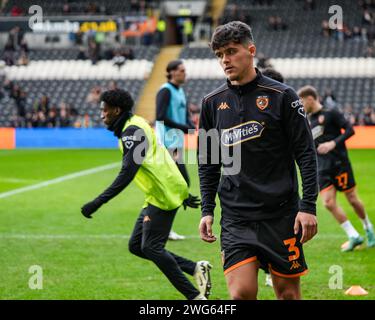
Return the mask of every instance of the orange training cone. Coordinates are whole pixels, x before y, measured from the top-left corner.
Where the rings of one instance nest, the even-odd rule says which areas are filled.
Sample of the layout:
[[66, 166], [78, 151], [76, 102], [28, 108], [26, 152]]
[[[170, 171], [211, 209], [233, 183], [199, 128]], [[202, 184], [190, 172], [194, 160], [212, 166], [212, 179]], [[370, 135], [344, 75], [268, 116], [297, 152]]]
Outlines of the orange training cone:
[[355, 286], [351, 286], [345, 293], [347, 295], [358, 296], [367, 295], [368, 293], [367, 291], [360, 286], [358, 285], [353, 285]]

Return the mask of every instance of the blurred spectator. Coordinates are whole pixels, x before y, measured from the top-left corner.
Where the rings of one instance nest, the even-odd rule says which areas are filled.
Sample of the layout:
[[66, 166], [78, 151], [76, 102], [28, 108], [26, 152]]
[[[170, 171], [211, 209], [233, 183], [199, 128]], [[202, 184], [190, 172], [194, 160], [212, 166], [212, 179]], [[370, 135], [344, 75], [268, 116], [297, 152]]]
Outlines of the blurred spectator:
[[29, 61], [27, 54], [23, 51], [20, 54], [20, 55], [17, 61], [17, 65], [20, 66], [24, 66], [28, 65]]
[[166, 23], [165, 19], [161, 18], [160, 17], [157, 23], [156, 30], [156, 44], [160, 46], [164, 45], [164, 37], [166, 29]]
[[140, 9], [140, 4], [138, 0], [130, 0], [130, 10], [133, 12], [138, 12]]
[[92, 34], [88, 36], [88, 56], [90, 60], [91, 60], [93, 65], [95, 65], [99, 59], [100, 51], [100, 45], [96, 42], [95, 37], [95, 33], [92, 33]]
[[69, 127], [71, 124], [69, 109], [66, 103], [64, 102], [63, 101], [60, 105], [59, 111], [58, 113], [57, 122], [59, 127]]
[[40, 99], [40, 100], [35, 103], [34, 106], [34, 110], [43, 112], [46, 116], [49, 111], [49, 98], [48, 96], [44, 94]]
[[86, 98], [86, 102], [95, 104], [99, 103], [101, 94], [101, 90], [100, 86], [94, 86], [90, 91]]
[[357, 125], [357, 117], [354, 112], [353, 109], [352, 105], [346, 105], [343, 111], [343, 114], [346, 120], [350, 122], [353, 125]]
[[306, 10], [315, 10], [316, 6], [315, 0], [304, 0], [304, 2], [303, 9]]
[[189, 18], [185, 18], [183, 22], [182, 35], [183, 33], [183, 44], [187, 45], [188, 44], [193, 40], [193, 23], [191, 19]]
[[117, 83], [116, 82], [112, 80], [112, 81], [109, 82], [108, 86], [108, 90], [114, 90], [118, 89]]
[[15, 64], [15, 48], [11, 40], [12, 39], [8, 39], [4, 47], [4, 52], [3, 50], [2, 58], [5, 62], [6, 65], [11, 66]]
[[269, 16], [268, 21], [268, 25], [270, 30], [276, 31], [281, 30], [285, 30], [289, 27], [287, 25], [280, 16]]
[[54, 106], [52, 106], [48, 113], [47, 118], [47, 119], [46, 123], [48, 128], [53, 128], [57, 126], [57, 108]]
[[337, 100], [333, 92], [330, 88], [327, 88], [324, 93], [322, 102], [323, 102], [324, 107], [331, 109], [332, 108], [336, 108], [337, 106]]
[[362, 19], [362, 24], [366, 25], [370, 25], [373, 24], [374, 20], [374, 16], [373, 15], [369, 10], [365, 9], [363, 12]]
[[96, 3], [92, 2], [90, 3], [89, 3], [86, 9], [86, 13], [89, 14], [94, 15], [98, 13], [99, 13], [99, 8], [98, 8]]
[[115, 55], [112, 60], [114, 65], [118, 67], [120, 70], [121, 68], [124, 64], [125, 64], [126, 60], [125, 56], [123, 55], [118, 51], [116, 51]]
[[375, 112], [371, 106], [370, 105], [366, 105], [368, 106], [365, 106], [359, 116], [359, 125], [374, 126], [375, 124]]
[[20, 16], [23, 15], [23, 11], [22, 8], [21, 8], [16, 5], [14, 5], [10, 11], [10, 15], [14, 17], [16, 16]]
[[264, 55], [263, 53], [259, 52], [257, 55], [257, 67], [263, 69], [270, 67], [272, 67], [272, 63], [271, 65], [269, 58]]
[[323, 36], [328, 38], [331, 37], [332, 33], [332, 29], [329, 27], [329, 23], [328, 20], [323, 20], [321, 24], [321, 33]]
[[82, 116], [78, 116], [73, 125], [76, 128], [89, 128], [93, 126], [91, 119], [88, 113], [86, 111], [85, 114]]
[[69, 15], [71, 13], [71, 9], [69, 3], [64, 3], [62, 9], [62, 14], [65, 15]]
[[85, 51], [86, 50], [82, 47], [80, 47], [79, 50], [79, 52], [76, 58], [76, 60], [85, 60], [87, 59]]

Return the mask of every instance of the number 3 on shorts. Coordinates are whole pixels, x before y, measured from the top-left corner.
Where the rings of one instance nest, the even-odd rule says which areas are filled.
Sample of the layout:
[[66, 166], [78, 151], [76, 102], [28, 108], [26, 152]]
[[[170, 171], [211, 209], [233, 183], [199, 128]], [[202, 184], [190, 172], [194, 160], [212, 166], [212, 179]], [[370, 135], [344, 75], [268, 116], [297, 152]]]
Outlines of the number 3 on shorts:
[[295, 254], [289, 256], [289, 261], [297, 260], [299, 258], [300, 254], [299, 248], [295, 246], [296, 242], [296, 238], [294, 237], [283, 241], [285, 245], [289, 246], [288, 249], [289, 253], [290, 252]]

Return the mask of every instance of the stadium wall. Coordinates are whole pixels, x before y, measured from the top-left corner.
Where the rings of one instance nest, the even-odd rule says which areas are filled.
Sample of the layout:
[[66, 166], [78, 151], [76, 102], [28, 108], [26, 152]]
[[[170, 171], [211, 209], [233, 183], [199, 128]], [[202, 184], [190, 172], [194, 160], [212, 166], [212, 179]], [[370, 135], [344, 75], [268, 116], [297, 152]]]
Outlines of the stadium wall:
[[112, 132], [102, 128], [77, 129], [73, 128], [61, 128], [57, 129], [43, 128], [35, 128], [31, 129], [19, 128], [0, 128], [0, 149], [31, 148], [116, 148], [118, 145], [118, 140], [114, 137]]
[[[0, 128], [0, 149], [31, 148], [117, 148], [117, 140], [111, 132], [103, 128], [92, 128], [86, 129], [64, 128], [55, 129], [45, 128], [35, 128], [31, 129], [19, 128]], [[346, 144], [349, 149], [375, 149], [375, 127], [357, 126], [354, 128], [356, 134], [348, 140]], [[197, 149], [197, 135], [186, 135], [185, 146], [188, 149]]]

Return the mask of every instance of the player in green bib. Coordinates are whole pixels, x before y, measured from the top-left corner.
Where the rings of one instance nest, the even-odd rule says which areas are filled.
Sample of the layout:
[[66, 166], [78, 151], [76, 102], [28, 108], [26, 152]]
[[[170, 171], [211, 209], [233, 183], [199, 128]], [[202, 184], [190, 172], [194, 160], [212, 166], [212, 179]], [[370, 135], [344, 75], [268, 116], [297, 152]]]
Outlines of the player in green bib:
[[[133, 179], [137, 185], [145, 193], [145, 202], [133, 230], [129, 243], [130, 252], [142, 258], [152, 260], [175, 287], [179, 291], [188, 299], [206, 299], [210, 293], [211, 284], [210, 277], [210, 271], [211, 265], [206, 261], [194, 262], [166, 250], [165, 246], [176, 212], [180, 206], [197, 208], [200, 202], [189, 194], [187, 184], [165, 147], [158, 144], [154, 131], [143, 118], [132, 114], [131, 110], [134, 104], [132, 97], [127, 91], [117, 89], [104, 92], [101, 98], [101, 117], [108, 130], [113, 131], [115, 136], [119, 139], [119, 144], [122, 155], [122, 167], [117, 177], [107, 189], [92, 201], [84, 205], [81, 209], [82, 214], [88, 218], [105, 203], [117, 195], [128, 186]], [[194, 276], [198, 285], [198, 289], [192, 285], [183, 272]]]

